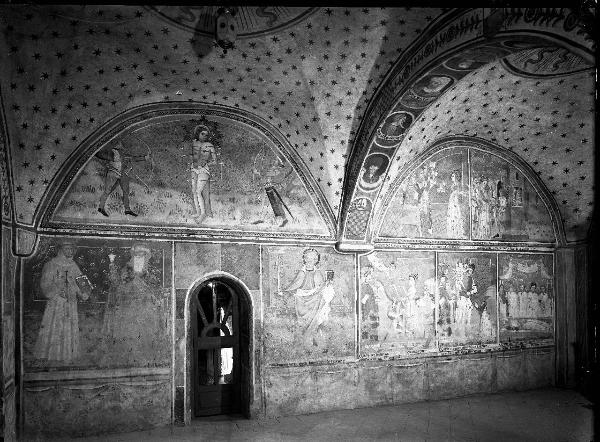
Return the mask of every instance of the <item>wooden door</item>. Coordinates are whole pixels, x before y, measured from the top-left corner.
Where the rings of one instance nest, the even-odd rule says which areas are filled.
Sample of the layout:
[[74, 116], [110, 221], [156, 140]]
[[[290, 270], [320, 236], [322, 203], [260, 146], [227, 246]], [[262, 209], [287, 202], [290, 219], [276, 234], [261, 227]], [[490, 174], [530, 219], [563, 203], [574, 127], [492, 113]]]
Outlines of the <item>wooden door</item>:
[[194, 339], [194, 416], [204, 416], [220, 414], [237, 413], [241, 408], [240, 339], [239, 300], [235, 292], [226, 284], [217, 280], [212, 280], [204, 285], [192, 299], [192, 331]]

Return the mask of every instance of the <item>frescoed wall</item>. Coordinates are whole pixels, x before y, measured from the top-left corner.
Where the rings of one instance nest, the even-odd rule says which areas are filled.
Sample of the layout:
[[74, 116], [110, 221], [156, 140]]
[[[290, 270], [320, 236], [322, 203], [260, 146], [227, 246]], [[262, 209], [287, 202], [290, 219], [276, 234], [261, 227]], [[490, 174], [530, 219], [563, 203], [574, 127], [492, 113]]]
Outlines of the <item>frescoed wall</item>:
[[53, 219], [58, 222], [112, 224], [122, 223], [149, 226], [227, 229], [238, 228], [250, 231], [307, 233], [329, 235], [328, 230], [299, 176], [292, 166], [270, 141], [244, 124], [223, 118], [211, 117], [157, 123], [125, 134], [103, 146], [89, 161], [73, 182], [57, 208]]
[[463, 239], [501, 241], [534, 241], [548, 243], [556, 240], [549, 211], [542, 197], [519, 169], [505, 160], [495, 155], [470, 148], [445, 148], [434, 153], [418, 167], [400, 180], [393, 198], [387, 208], [379, 233], [381, 238], [416, 238]]
[[355, 344], [354, 331], [355, 292], [354, 279], [354, 256], [336, 254], [332, 249], [319, 247], [273, 247], [263, 248], [263, 285], [265, 358], [267, 363], [278, 363], [330, 359], [336, 359], [353, 356]]
[[25, 367], [33, 370], [116, 367], [153, 367], [169, 365], [171, 359], [170, 340], [170, 282], [171, 274], [170, 255], [161, 244], [136, 241], [73, 240], [68, 238], [42, 240], [35, 256], [27, 261], [24, 272], [28, 277], [24, 279], [25, 308], [23, 329]]
[[361, 317], [361, 353], [366, 354], [391, 354], [395, 355], [436, 351], [435, 324], [434, 317], [436, 296], [435, 289], [435, 252], [407, 252], [375, 252], [361, 258], [360, 301]]
[[[415, 376], [429, 380], [429, 386], [418, 394], [419, 398], [450, 397], [458, 392], [494, 391], [493, 365], [520, 378], [520, 385], [548, 385], [548, 370], [542, 370], [543, 379], [494, 358], [485, 363], [464, 361], [464, 353], [498, 350], [500, 345], [526, 343], [528, 347], [547, 347], [553, 344], [553, 335], [547, 331], [553, 323], [546, 310], [553, 309], [552, 255], [478, 251], [378, 250], [366, 255], [341, 254], [328, 246], [146, 241], [43, 237], [34, 256], [24, 262], [24, 317], [25, 407], [31, 431], [37, 434], [76, 434], [79, 428], [101, 432], [109, 418], [122, 431], [168, 423], [171, 407], [176, 410], [175, 421], [184, 423], [187, 384], [186, 297], [193, 284], [215, 274], [228, 274], [239, 279], [250, 292], [252, 323], [253, 393], [255, 413], [264, 406], [267, 414], [292, 414], [317, 409], [340, 408], [344, 403], [365, 406], [409, 400], [403, 389]], [[94, 407], [78, 417], [76, 426], [67, 404], [86, 399]], [[376, 364], [383, 358], [401, 367], [422, 367], [418, 373], [403, 374]], [[522, 283], [538, 283], [537, 304], [531, 302], [531, 290], [511, 289]], [[354, 392], [343, 397], [321, 394], [334, 387]], [[469, 380], [464, 384], [452, 367], [465, 365], [461, 376]], [[441, 356], [454, 358], [448, 367], [435, 361]], [[473, 374], [468, 367], [482, 365], [484, 372]], [[75, 381], [68, 380], [80, 373], [87, 378]], [[102, 395], [110, 395], [110, 402], [101, 402]], [[552, 293], [546, 302], [543, 287]], [[519, 307], [510, 305], [516, 294]], [[130, 404], [121, 400], [131, 394]], [[163, 398], [160, 404], [150, 398]], [[495, 297], [499, 285], [500, 300]]]
[[544, 340], [551, 343], [554, 333], [554, 311], [555, 301], [554, 278], [552, 255], [546, 254], [499, 254], [499, 299], [500, 339], [503, 343]]
[[482, 345], [496, 342], [497, 331], [496, 326], [497, 317], [496, 300], [496, 255], [491, 253], [438, 253], [438, 312], [437, 327], [441, 350], [462, 345]]

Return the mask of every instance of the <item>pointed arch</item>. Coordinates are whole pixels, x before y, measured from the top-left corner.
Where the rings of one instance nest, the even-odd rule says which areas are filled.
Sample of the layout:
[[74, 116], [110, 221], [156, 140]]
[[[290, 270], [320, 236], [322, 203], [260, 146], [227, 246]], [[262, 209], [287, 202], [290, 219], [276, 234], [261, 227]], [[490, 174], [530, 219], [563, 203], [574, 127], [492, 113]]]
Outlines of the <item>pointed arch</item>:
[[[161, 122], [177, 121], [187, 118], [215, 117], [242, 124], [268, 140], [277, 150], [276, 154], [287, 161], [297, 174], [313, 202], [331, 237], [335, 236], [335, 222], [333, 213], [322, 192], [303, 161], [284, 136], [273, 126], [262, 118], [243, 110], [221, 105], [193, 102], [162, 102], [143, 105], [128, 110], [110, 120], [84, 140], [74, 152], [67, 158], [58, 172], [34, 215], [34, 226], [41, 229], [56, 230], [66, 227], [53, 222], [52, 217], [69, 185], [97, 151], [108, 143], [131, 131]], [[87, 227], [83, 224], [70, 224], [69, 228], [82, 230]], [[148, 231], [148, 228], [137, 226], [131, 231]], [[273, 235], [285, 237], [291, 234], [278, 233]], [[198, 229], [198, 233], [202, 234], [203, 230]]]

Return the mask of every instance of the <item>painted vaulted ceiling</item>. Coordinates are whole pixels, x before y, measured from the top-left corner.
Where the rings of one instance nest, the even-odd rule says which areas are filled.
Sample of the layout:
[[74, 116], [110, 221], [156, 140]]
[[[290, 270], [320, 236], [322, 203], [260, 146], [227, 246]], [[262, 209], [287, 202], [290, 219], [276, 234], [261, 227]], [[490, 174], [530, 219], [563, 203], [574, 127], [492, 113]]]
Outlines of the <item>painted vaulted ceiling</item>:
[[[349, 164], [355, 138], [369, 104], [395, 64], [418, 39], [436, 27], [452, 11], [430, 8], [243, 8], [237, 17], [238, 35], [234, 48], [224, 52], [210, 35], [214, 12], [208, 7], [67, 6], [2, 6], [0, 10], [0, 87], [12, 181], [11, 186], [16, 222], [32, 225], [38, 207], [55, 181], [57, 172], [86, 138], [123, 111], [148, 103], [186, 101], [220, 104], [249, 111], [275, 125], [305, 164], [326, 199], [334, 216], [340, 218], [344, 194], [353, 190], [343, 186], [349, 170], [359, 166]], [[570, 238], [582, 237], [592, 211], [593, 101], [593, 78], [586, 72], [549, 78], [527, 78], [508, 72], [503, 63], [494, 62], [468, 74], [431, 104], [411, 127], [392, 162], [381, 196], [390, 189], [396, 172], [437, 138], [453, 134], [479, 136], [513, 151], [530, 164], [557, 199]]]

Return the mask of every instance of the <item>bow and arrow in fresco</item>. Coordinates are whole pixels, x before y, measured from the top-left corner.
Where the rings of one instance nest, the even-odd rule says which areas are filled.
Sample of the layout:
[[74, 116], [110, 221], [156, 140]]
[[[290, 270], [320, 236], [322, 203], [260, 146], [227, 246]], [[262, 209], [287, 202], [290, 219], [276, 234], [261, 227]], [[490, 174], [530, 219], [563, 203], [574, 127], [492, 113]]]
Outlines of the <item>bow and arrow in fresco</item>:
[[104, 162], [105, 169], [104, 184], [104, 189], [99, 204], [98, 211], [105, 217], [109, 216], [105, 206], [108, 198], [113, 191], [119, 186], [122, 192], [122, 200], [126, 215], [136, 217], [139, 215], [131, 209], [129, 195], [130, 182], [134, 181], [142, 184], [147, 191], [151, 191], [148, 186], [138, 175], [134, 170], [134, 163], [144, 161], [150, 163], [150, 171], [152, 172], [154, 166], [150, 148], [143, 140], [132, 134], [135, 138], [143, 143], [147, 150], [146, 155], [134, 155], [127, 151], [121, 142], [117, 143], [114, 147], [107, 149], [102, 149], [94, 155]]
[[[289, 222], [286, 213], [295, 221], [296, 221], [289, 208], [276, 188], [276, 186], [284, 186], [287, 191], [289, 186], [284, 185], [293, 175], [293, 168], [287, 168], [284, 162], [280, 158], [270, 159], [266, 158], [264, 147], [254, 158], [252, 171], [253, 181], [258, 181], [262, 183], [265, 192], [274, 215], [276, 222], [279, 222], [279, 227], [283, 227]], [[265, 222], [264, 220], [258, 220], [253, 222], [253, 224], [259, 224]], [[258, 164], [264, 165], [263, 169], [259, 171]]]

